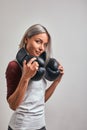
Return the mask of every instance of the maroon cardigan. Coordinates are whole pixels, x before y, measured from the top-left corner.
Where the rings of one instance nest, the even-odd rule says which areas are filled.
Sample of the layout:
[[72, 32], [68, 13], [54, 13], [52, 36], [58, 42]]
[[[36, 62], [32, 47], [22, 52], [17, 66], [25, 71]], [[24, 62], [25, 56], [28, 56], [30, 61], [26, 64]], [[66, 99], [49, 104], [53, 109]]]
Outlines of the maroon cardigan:
[[9, 62], [9, 63], [7, 67], [5, 75], [6, 75], [7, 91], [7, 100], [11, 94], [15, 91], [20, 80], [22, 73], [21, 67], [20, 67], [16, 61], [13, 61]]

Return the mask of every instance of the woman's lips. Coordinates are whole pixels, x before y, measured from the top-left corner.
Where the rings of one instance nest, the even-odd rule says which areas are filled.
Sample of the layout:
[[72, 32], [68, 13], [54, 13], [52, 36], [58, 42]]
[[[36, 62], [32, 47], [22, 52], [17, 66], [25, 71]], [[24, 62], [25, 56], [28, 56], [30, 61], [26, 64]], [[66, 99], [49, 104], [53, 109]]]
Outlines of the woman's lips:
[[38, 51], [37, 52], [36, 50], [36, 54], [39, 55], [42, 53]]

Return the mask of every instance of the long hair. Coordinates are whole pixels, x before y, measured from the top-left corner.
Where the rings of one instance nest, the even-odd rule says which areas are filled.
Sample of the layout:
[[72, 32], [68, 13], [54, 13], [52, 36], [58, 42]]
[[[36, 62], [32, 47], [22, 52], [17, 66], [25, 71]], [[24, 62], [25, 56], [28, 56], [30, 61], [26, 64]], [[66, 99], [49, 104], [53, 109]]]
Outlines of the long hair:
[[36, 25], [33, 25], [27, 29], [23, 36], [21, 41], [19, 45], [19, 49], [23, 47], [25, 47], [25, 43], [24, 40], [26, 37], [30, 38], [35, 35], [43, 33], [46, 33], [48, 37], [48, 45], [46, 49], [46, 57], [48, 60], [51, 56], [52, 51], [51, 48], [51, 37], [49, 33], [45, 27], [39, 24], [34, 24]]

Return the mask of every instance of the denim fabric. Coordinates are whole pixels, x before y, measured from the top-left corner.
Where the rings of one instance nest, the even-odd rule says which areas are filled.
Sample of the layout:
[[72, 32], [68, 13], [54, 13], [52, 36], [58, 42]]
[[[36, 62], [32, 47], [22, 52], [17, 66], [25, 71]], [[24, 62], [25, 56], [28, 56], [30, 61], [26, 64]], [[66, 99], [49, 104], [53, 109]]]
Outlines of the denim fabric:
[[[46, 128], [44, 127], [43, 127], [40, 129], [37, 130], [46, 130]], [[8, 130], [13, 130], [9, 127], [8, 125]]]
[[37, 130], [46, 130], [46, 128], [44, 127], [43, 127], [40, 129]]

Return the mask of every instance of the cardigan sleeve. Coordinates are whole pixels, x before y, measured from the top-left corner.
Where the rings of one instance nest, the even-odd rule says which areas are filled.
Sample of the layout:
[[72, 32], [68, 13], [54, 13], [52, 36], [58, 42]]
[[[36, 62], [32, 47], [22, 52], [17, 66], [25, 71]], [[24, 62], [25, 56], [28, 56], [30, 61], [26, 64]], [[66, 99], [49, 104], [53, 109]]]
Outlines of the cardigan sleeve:
[[9, 62], [8, 66], [7, 66], [5, 75], [6, 77], [7, 93], [7, 100], [11, 94], [14, 93], [14, 92], [16, 89], [21, 77], [22, 73], [21, 69], [19, 65], [16, 61], [13, 61]]

